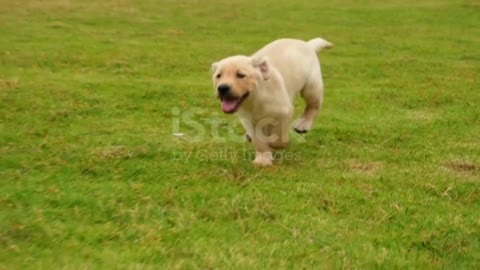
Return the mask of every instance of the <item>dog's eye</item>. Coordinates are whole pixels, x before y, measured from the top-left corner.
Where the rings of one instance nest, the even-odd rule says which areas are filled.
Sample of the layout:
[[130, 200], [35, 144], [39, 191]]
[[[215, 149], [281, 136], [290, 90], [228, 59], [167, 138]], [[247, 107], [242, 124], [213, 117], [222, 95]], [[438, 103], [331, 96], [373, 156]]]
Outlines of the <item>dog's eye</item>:
[[218, 73], [216, 76], [217, 79], [221, 78], [221, 73]]
[[242, 73], [238, 73], [236, 74], [237, 78], [240, 78], [241, 79], [246, 77], [246, 75]]

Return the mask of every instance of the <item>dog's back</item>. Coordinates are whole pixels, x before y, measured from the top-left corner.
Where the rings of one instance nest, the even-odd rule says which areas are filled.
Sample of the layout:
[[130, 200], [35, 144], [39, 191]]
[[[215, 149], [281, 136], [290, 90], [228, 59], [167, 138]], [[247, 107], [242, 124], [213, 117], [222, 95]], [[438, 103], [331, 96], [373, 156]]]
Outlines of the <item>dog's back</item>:
[[331, 47], [333, 44], [321, 38], [316, 38], [307, 42], [296, 39], [279, 39], [268, 44], [253, 55], [254, 56], [261, 56], [266, 58], [272, 66], [278, 70], [282, 76], [289, 95], [292, 101], [296, 94], [303, 89], [312, 73], [321, 75], [320, 65], [316, 54], [322, 49]]

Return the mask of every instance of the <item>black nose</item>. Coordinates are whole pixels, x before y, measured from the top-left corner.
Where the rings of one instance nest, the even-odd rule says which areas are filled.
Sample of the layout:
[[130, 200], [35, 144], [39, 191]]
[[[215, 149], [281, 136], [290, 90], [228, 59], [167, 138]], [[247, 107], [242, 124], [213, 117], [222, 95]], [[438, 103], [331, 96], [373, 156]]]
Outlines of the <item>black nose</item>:
[[230, 86], [226, 84], [222, 84], [218, 86], [217, 89], [220, 95], [224, 95], [228, 93], [230, 90]]

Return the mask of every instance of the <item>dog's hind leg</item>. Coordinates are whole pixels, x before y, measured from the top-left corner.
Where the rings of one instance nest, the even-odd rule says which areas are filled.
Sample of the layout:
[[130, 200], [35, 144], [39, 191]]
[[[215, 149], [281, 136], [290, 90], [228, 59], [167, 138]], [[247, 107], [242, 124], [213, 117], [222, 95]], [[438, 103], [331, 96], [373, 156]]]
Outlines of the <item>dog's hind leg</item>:
[[295, 125], [294, 130], [299, 133], [305, 133], [309, 131], [312, 127], [316, 117], [320, 111], [323, 101], [323, 96], [324, 88], [322, 79], [319, 73], [315, 72], [315, 74], [312, 74], [311, 79], [307, 83], [302, 91], [301, 90], [301, 95], [305, 101], [306, 105], [305, 109], [302, 116], [297, 120]]

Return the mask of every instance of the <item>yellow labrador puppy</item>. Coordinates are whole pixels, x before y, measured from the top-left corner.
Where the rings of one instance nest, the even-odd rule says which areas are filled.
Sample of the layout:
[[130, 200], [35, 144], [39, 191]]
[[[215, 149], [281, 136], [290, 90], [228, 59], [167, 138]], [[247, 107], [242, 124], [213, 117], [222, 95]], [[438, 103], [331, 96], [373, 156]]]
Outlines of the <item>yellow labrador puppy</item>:
[[306, 42], [294, 39], [279, 39], [267, 45], [251, 56], [232, 56], [212, 64], [213, 81], [216, 93], [221, 102], [223, 111], [227, 113], [237, 113], [246, 131], [247, 139], [252, 141], [255, 147], [256, 155], [253, 164], [261, 166], [268, 166], [272, 164], [273, 158], [272, 150], [289, 147], [289, 129], [294, 112], [294, 98], [299, 92], [306, 102], [306, 106], [302, 116], [297, 121], [294, 128], [297, 133], [304, 133], [310, 130], [321, 107], [323, 99], [323, 83], [320, 64], [317, 56], [318, 52], [324, 48], [331, 48], [333, 44], [321, 38], [316, 38]]

